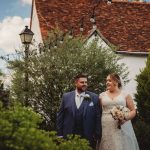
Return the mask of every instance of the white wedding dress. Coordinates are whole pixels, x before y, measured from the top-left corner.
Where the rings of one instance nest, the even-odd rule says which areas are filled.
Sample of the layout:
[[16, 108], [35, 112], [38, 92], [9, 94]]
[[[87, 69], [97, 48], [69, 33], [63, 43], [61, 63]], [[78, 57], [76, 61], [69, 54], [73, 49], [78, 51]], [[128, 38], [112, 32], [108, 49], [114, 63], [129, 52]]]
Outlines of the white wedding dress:
[[115, 105], [119, 105], [126, 106], [126, 101], [125, 96], [126, 98], [126, 93], [122, 91], [121, 94], [116, 97], [112, 100], [107, 94], [106, 92], [101, 93], [100, 96], [102, 103], [103, 107], [102, 120], [102, 137], [101, 142], [99, 146], [98, 150], [139, 150], [139, 147], [137, 141], [132, 125], [131, 121], [128, 121], [124, 123], [121, 127], [121, 129], [118, 129], [118, 125], [117, 120], [114, 120], [114, 119], [110, 113], [110, 111]]

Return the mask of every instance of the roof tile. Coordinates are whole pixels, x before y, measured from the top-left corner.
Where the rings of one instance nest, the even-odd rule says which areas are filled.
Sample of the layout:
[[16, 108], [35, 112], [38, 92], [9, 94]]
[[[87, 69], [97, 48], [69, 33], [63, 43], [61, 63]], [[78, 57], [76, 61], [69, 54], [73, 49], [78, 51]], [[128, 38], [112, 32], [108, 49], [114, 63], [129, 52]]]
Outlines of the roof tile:
[[63, 31], [67, 31], [73, 27], [75, 36], [76, 35], [80, 34], [80, 21], [83, 16], [84, 18], [84, 29], [83, 33], [86, 37], [92, 28], [92, 22], [90, 22], [90, 17], [95, 6], [96, 24], [98, 29], [109, 42], [115, 45], [119, 45], [121, 51], [125, 51], [142, 52], [150, 51], [150, 3], [132, 2], [114, 2], [113, 1], [111, 5], [107, 5], [106, 1], [96, 0], [60, 0], [62, 1], [54, 0], [35, 0], [36, 7], [41, 29], [42, 37], [45, 38], [48, 34], [49, 31], [53, 29], [57, 26]]

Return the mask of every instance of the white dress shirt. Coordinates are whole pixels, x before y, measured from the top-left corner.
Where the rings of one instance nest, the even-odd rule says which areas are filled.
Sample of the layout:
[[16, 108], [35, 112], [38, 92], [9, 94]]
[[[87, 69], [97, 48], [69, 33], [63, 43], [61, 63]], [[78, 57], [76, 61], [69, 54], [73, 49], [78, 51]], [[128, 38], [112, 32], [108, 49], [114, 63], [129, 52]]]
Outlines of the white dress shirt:
[[75, 102], [78, 109], [79, 109], [80, 106], [84, 98], [85, 92], [83, 92], [79, 94], [76, 89], [75, 94]]

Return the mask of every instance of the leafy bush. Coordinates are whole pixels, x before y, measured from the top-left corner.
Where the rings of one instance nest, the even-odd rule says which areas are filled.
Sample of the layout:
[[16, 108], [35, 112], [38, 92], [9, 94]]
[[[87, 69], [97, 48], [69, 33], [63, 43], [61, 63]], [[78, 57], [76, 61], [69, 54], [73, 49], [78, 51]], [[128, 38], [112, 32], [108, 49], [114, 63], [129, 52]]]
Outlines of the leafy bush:
[[5, 106], [7, 108], [9, 105], [9, 90], [7, 90], [5, 89], [4, 91], [4, 85], [1, 81], [0, 79], [0, 100], [2, 103], [4, 108]]
[[134, 127], [137, 139], [139, 144], [140, 150], [149, 150], [150, 144], [150, 125], [145, 123], [142, 119], [138, 118], [134, 125]]
[[135, 94], [135, 101], [137, 102], [138, 114], [138, 118], [135, 125], [136, 134], [137, 134], [138, 141], [140, 145], [140, 149], [143, 150], [148, 150], [150, 146], [150, 112], [150, 54], [147, 59], [146, 65], [145, 67], [137, 77], [136, 80], [138, 84], [137, 87], [137, 94]]
[[38, 129], [39, 125], [42, 121], [41, 115], [32, 111], [32, 109], [28, 107], [23, 107], [18, 105], [13, 107], [11, 107], [8, 109], [6, 109], [2, 107], [2, 103], [0, 101], [0, 149], [3, 150], [69, 150], [73, 149], [82, 150], [80, 149], [86, 150], [90, 149], [86, 140], [80, 138], [75, 136], [76, 137], [70, 136], [67, 140], [61, 139], [57, 137], [55, 132], [47, 132], [43, 130]]

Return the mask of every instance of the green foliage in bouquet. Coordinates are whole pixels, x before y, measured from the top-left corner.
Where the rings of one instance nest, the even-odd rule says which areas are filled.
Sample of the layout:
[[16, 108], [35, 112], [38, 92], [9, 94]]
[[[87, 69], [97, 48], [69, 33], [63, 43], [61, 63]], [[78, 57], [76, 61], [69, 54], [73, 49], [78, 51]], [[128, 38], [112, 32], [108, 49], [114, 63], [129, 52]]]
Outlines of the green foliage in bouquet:
[[6, 109], [2, 107], [2, 103], [0, 101], [0, 149], [3, 150], [69, 150], [74, 149], [81, 150], [91, 150], [87, 141], [78, 137], [69, 137], [68, 140], [61, 139], [57, 137], [55, 132], [48, 132], [39, 129], [39, 125], [42, 121], [41, 115], [38, 115], [40, 114], [34, 112], [31, 108], [27, 107], [28, 108], [18, 105], [11, 107], [8, 108], [10, 109]]
[[[89, 75], [89, 90], [96, 92], [98, 94], [105, 90], [105, 79], [108, 74], [114, 72], [118, 73], [126, 82], [127, 80], [127, 68], [122, 64], [117, 64], [120, 59], [111, 49], [106, 48], [98, 47], [96, 41], [87, 46], [86, 42], [80, 37], [70, 39], [66, 34], [61, 42], [58, 40], [62, 38], [62, 31], [56, 31], [49, 34], [49, 38], [45, 41], [43, 45], [40, 45], [39, 52], [37, 49], [37, 54], [29, 54], [28, 68], [25, 68], [24, 58], [20, 61], [16, 60], [9, 63], [9, 67], [13, 70], [14, 74], [12, 82], [11, 94], [13, 98], [20, 99], [23, 105], [25, 104], [24, 72], [28, 71], [29, 78], [28, 97], [29, 102], [26, 102], [31, 106], [44, 117], [45, 121], [42, 126], [42, 129], [55, 130], [56, 113], [57, 114], [61, 99], [63, 93], [70, 90], [74, 89], [73, 82], [73, 78], [79, 73], [85, 73]], [[56, 40], [56, 34], [57, 36], [57, 41]]]
[[137, 103], [138, 112], [138, 116], [137, 121], [135, 125], [136, 132], [141, 149], [142, 150], [148, 150], [150, 146], [150, 127], [150, 54], [147, 59], [146, 65], [145, 67], [137, 77], [136, 80], [138, 84], [137, 87], [137, 94], [135, 94], [135, 100]]

